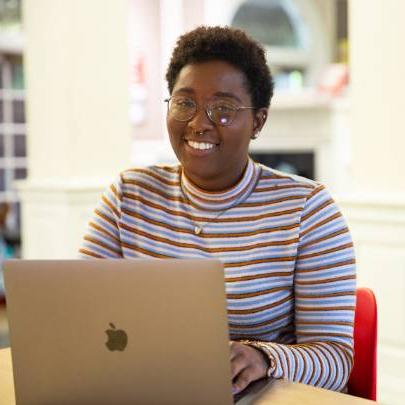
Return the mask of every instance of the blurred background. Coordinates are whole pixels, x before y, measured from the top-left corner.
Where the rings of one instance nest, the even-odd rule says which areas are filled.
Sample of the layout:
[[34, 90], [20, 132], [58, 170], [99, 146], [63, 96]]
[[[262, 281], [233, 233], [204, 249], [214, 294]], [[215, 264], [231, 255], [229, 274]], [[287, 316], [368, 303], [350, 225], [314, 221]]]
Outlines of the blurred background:
[[[383, 404], [401, 404], [405, 395], [405, 189], [403, 158], [405, 147], [404, 99], [405, 89], [405, 26], [401, 18], [405, 13], [405, 2], [397, 0], [204, 0], [0, 0], [0, 261], [15, 257], [35, 259], [75, 258], [88, 220], [101, 192], [120, 171], [131, 166], [176, 162], [166, 134], [164, 97], [168, 97], [164, 75], [176, 37], [200, 24], [233, 26], [244, 29], [265, 46], [276, 87], [268, 121], [259, 138], [251, 143], [251, 154], [254, 159], [272, 167], [321, 181], [329, 188], [345, 214], [354, 238], [358, 265], [358, 285], [372, 288], [377, 296], [379, 311], [379, 401]], [[0, 273], [0, 348], [9, 345], [3, 283]]]

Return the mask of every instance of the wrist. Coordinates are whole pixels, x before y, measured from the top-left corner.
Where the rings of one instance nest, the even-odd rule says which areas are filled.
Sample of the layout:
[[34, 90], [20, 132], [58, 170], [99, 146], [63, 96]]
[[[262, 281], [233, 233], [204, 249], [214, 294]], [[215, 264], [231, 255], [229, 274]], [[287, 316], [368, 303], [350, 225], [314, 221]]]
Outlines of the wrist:
[[275, 362], [272, 355], [269, 352], [264, 344], [258, 341], [244, 340], [243, 340], [239, 342], [246, 345], [247, 345], [257, 350], [260, 354], [264, 360], [263, 360], [265, 364], [266, 369], [264, 374], [263, 377], [272, 377], [273, 374], [275, 369]]

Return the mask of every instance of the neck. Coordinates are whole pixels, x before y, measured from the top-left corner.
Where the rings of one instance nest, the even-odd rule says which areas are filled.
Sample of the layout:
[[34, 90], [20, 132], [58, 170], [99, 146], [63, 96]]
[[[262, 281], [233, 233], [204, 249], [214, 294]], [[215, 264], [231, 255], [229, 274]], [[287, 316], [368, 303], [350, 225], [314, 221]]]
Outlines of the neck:
[[189, 181], [193, 186], [198, 188], [203, 191], [210, 192], [220, 192], [225, 191], [231, 188], [236, 186], [241, 180], [245, 174], [249, 162], [249, 158], [238, 170], [233, 173], [229, 174], [225, 174], [220, 177], [205, 178], [197, 177], [183, 169], [185, 175]]
[[227, 209], [238, 204], [248, 196], [255, 186], [260, 173], [260, 167], [250, 160], [249, 160], [241, 175], [234, 181], [230, 187], [228, 182], [228, 187], [217, 190], [202, 188], [198, 184], [194, 184], [193, 179], [188, 178], [187, 173], [181, 173], [181, 187], [186, 197], [191, 203], [195, 207], [200, 209], [218, 211], [223, 209]]

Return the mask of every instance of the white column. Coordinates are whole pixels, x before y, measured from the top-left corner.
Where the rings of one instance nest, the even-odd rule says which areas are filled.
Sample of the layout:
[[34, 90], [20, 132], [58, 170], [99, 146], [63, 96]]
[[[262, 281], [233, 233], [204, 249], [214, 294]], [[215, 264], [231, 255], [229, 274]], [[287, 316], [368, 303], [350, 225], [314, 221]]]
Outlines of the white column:
[[403, 21], [405, 10], [405, 3], [401, 0], [357, 0], [350, 3], [350, 52], [353, 115], [352, 116], [354, 164], [353, 173], [358, 184], [362, 189], [383, 194], [383, 191], [403, 193], [405, 189], [403, 152], [405, 148], [404, 96], [405, 92], [405, 48], [402, 40], [405, 36], [405, 25]]
[[28, 152], [28, 179], [19, 186], [22, 204], [23, 240], [23, 256], [28, 258], [75, 257], [86, 222], [101, 190], [109, 183], [112, 178], [129, 165], [131, 140], [128, 116], [128, 61], [127, 0], [104, 1], [96, 0], [29, 0], [23, 2], [24, 29], [26, 38], [24, 58], [27, 92]]
[[166, 69], [176, 39], [182, 28], [182, 0], [130, 0], [129, 27], [131, 49], [130, 53], [134, 56], [138, 55], [142, 58], [144, 66], [144, 81], [142, 85], [145, 93], [144, 106], [144, 120], [136, 124], [133, 129], [133, 147], [132, 159], [135, 166], [144, 166], [156, 163], [172, 163], [176, 160], [171, 148], [166, 131], [165, 117], [166, 113], [166, 105], [163, 100], [168, 96], [165, 78]]
[[405, 303], [405, 183], [404, 179], [405, 119], [403, 98], [405, 93], [405, 54], [403, 42], [405, 27], [403, 20], [405, 13], [405, 2], [401, 0], [353, 0], [349, 2], [350, 28], [351, 102], [351, 123], [353, 155], [352, 170], [354, 192], [344, 200], [342, 205], [346, 213], [354, 238], [357, 257], [359, 285], [371, 287], [376, 292], [379, 314], [379, 339], [378, 391], [380, 404], [402, 404], [405, 396]]

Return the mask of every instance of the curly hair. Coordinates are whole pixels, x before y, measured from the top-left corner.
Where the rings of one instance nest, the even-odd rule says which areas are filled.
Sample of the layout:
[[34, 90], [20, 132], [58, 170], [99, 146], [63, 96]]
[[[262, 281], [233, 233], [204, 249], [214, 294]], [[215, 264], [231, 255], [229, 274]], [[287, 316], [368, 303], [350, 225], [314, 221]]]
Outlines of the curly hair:
[[273, 82], [271, 73], [266, 61], [265, 52], [262, 46], [247, 35], [244, 31], [228, 27], [215, 26], [215, 27], [201, 26], [179, 37], [172, 55], [166, 74], [166, 79], [168, 83], [168, 88], [171, 95], [181, 69], [188, 64], [198, 63], [215, 60], [219, 60], [227, 62], [243, 72], [247, 80], [247, 89], [251, 96], [254, 107], [258, 108], [269, 107], [271, 99], [273, 95]]

